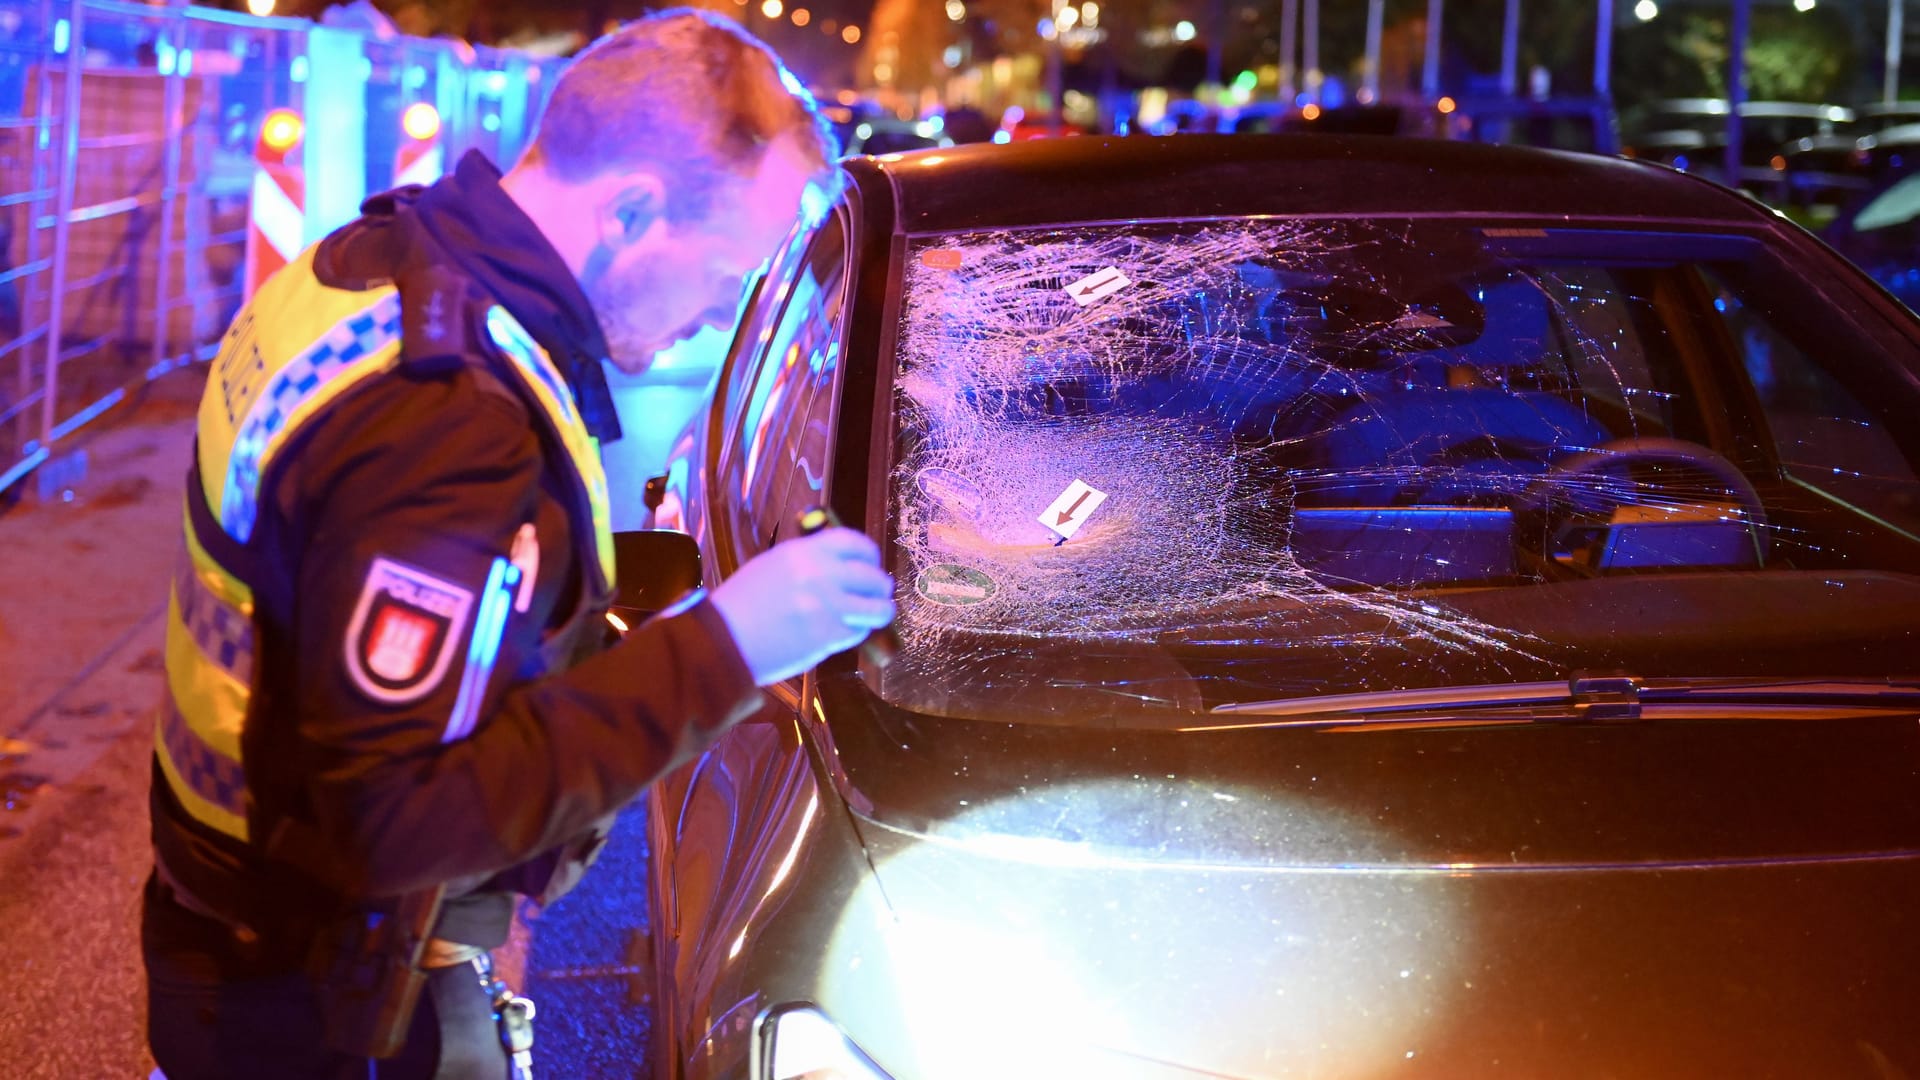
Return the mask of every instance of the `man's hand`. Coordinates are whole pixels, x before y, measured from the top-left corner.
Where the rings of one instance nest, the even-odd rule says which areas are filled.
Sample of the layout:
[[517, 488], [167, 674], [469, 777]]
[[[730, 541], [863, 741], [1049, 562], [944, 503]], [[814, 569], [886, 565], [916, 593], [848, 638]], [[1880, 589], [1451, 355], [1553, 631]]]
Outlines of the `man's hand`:
[[756, 682], [763, 687], [808, 670], [830, 656], [857, 645], [870, 631], [888, 624], [894, 618], [893, 580], [880, 566], [880, 548], [867, 536], [847, 528], [830, 528], [814, 534], [785, 541], [749, 561], [712, 591], [711, 600], [727, 625]]

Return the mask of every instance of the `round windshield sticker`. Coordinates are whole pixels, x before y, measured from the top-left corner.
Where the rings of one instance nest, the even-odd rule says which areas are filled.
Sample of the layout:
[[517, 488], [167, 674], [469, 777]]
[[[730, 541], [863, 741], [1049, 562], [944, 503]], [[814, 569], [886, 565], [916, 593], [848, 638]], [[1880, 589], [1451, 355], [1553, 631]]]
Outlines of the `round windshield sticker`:
[[994, 582], [980, 571], [954, 564], [938, 564], [923, 570], [915, 581], [916, 592], [930, 602], [947, 606], [967, 606], [985, 601], [997, 591]]
[[916, 475], [916, 484], [925, 495], [944, 508], [968, 516], [976, 514], [982, 505], [983, 499], [978, 487], [970, 480], [958, 472], [936, 466], [921, 469]]

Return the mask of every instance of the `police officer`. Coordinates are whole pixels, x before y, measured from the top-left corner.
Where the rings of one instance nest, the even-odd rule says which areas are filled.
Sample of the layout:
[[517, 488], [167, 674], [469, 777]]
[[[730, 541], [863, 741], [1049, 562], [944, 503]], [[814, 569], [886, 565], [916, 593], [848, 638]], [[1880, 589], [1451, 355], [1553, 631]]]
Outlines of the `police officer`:
[[758, 688], [801, 672], [892, 619], [892, 585], [869, 538], [841, 528], [782, 542], [726, 580], [605, 645], [613, 569], [599, 442], [620, 437], [600, 362], [639, 372], [658, 348], [733, 317], [742, 281], [777, 245], [806, 200], [832, 193], [833, 139], [770, 51], [729, 21], [684, 9], [631, 24], [589, 48], [559, 77], [535, 142], [508, 175], [471, 153], [441, 182], [371, 198], [361, 218], [312, 247], [260, 289], [225, 336], [201, 405], [186, 500], [186, 549], [173, 581], [166, 648], [169, 694], [157, 721], [151, 802], [155, 864], [143, 905], [151, 1048], [167, 1077], [502, 1077], [509, 1074], [485, 952], [505, 942], [516, 894], [553, 901], [595, 853], [611, 814], [756, 707]]

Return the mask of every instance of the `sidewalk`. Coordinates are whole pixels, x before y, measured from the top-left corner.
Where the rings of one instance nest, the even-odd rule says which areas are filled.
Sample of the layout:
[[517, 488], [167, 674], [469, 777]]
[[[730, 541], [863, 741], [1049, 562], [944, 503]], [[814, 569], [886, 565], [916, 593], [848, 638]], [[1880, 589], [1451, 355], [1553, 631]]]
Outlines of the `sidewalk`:
[[66, 499], [41, 503], [32, 494], [0, 518], [0, 550], [7, 552], [5, 588], [0, 588], [0, 926], [0, 970], [10, 974], [12, 1007], [0, 1011], [0, 1044], [9, 1048], [10, 1070], [31, 1077], [145, 1077], [151, 1068], [144, 1041], [144, 987], [138, 953], [138, 894], [149, 865], [146, 810], [152, 710], [163, 688], [162, 641], [167, 577], [180, 542], [180, 490], [192, 438], [192, 410], [172, 388], [59, 450], [85, 449], [90, 471]]
[[[194, 388], [189, 374], [140, 405], [101, 420], [99, 430], [58, 449], [86, 449], [89, 471], [66, 496], [40, 503], [32, 494], [0, 517], [6, 584], [0, 591], [0, 927], [0, 970], [8, 973], [9, 1007], [0, 1011], [0, 1045], [9, 1049], [8, 1075], [63, 1080], [147, 1077], [153, 1066], [144, 1046], [145, 998], [138, 948], [138, 896], [149, 867], [147, 808], [152, 711], [164, 687], [162, 653], [166, 584], [181, 543], [181, 487], [191, 450]], [[644, 956], [644, 831], [638, 811], [627, 813], [595, 869], [575, 895], [525, 924], [506, 969], [526, 968], [525, 992], [540, 1005], [535, 1074], [544, 1078], [630, 1077], [640, 1073], [648, 1021], [637, 957]]]

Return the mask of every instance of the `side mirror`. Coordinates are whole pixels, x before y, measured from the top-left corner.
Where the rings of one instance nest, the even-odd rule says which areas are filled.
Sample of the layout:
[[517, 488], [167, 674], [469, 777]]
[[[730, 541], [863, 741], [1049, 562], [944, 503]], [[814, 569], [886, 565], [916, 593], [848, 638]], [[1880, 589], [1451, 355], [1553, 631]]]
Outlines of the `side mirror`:
[[670, 606], [702, 585], [700, 554], [696, 541], [687, 534], [670, 530], [641, 530], [616, 533], [613, 538], [616, 570], [614, 609], [627, 623], [636, 623]]

